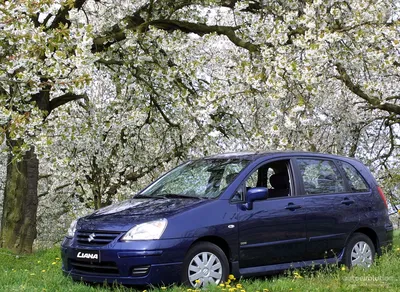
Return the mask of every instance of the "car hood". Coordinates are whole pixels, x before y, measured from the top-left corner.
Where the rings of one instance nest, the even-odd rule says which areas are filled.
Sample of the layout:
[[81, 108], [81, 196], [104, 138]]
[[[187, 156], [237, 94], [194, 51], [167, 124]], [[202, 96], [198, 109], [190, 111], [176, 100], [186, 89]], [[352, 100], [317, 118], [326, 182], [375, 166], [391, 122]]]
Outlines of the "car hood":
[[77, 230], [102, 230], [125, 231], [129, 230], [133, 226], [139, 223], [165, 218], [182, 211], [205, 203], [211, 200], [197, 199], [163, 198], [159, 199], [145, 198], [138, 198], [125, 201], [102, 208], [92, 214], [82, 218], [78, 222]]

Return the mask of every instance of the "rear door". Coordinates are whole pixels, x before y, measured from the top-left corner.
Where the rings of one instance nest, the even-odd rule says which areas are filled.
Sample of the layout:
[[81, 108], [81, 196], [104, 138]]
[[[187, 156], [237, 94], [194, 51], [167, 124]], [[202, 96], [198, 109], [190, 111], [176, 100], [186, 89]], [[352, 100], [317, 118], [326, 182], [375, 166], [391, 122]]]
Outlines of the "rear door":
[[[305, 224], [306, 214], [303, 205], [303, 199], [293, 195], [295, 191], [292, 168], [289, 160], [279, 160], [262, 166], [254, 170], [253, 174], [248, 178], [243, 186], [244, 195], [248, 188], [261, 186], [268, 187], [270, 192], [275, 197], [260, 201], [255, 201], [252, 210], [239, 210], [239, 232], [240, 268], [252, 267], [283, 263], [287, 263], [304, 260], [306, 248], [306, 233]], [[275, 183], [275, 187], [270, 184], [270, 178], [279, 177], [280, 181]], [[285, 176], [285, 172], [287, 177], [287, 182]]]
[[348, 189], [348, 185], [341, 172], [335, 160], [323, 158], [306, 157], [297, 159], [298, 172], [303, 186], [300, 194], [303, 198], [305, 208], [307, 208], [306, 223], [307, 236], [308, 240], [307, 245], [307, 256], [306, 260], [313, 260], [327, 258], [331, 258], [339, 255], [345, 244], [347, 237], [359, 224], [359, 215], [357, 203], [353, 195]]

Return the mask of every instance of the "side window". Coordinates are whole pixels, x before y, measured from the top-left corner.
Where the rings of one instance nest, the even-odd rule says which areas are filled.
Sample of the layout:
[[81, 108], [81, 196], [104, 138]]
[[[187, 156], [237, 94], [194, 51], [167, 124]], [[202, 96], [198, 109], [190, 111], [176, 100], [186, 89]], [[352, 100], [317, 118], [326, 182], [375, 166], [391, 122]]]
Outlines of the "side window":
[[258, 175], [258, 170], [255, 170], [245, 182], [245, 184], [240, 186], [233, 195], [231, 199], [232, 202], [240, 202], [245, 200], [245, 194], [248, 189], [252, 188], [257, 187]]
[[244, 196], [243, 192], [247, 192], [249, 189], [257, 187], [264, 187], [268, 188], [269, 192], [268, 198], [284, 197], [288, 197], [291, 193], [291, 183], [289, 173], [289, 160], [283, 160], [266, 164], [253, 171], [253, 173], [249, 176], [245, 182], [244, 187], [238, 190], [234, 196], [232, 197], [232, 201], [237, 201], [244, 200]]
[[345, 191], [344, 181], [339, 171], [333, 162], [328, 160], [312, 159], [297, 159], [305, 191], [305, 194], [324, 194], [341, 193]]
[[246, 189], [257, 187], [257, 184], [259, 175], [259, 171], [257, 170], [255, 171], [251, 174], [251, 175], [246, 181]]
[[365, 192], [369, 191], [369, 187], [362, 176], [360, 174], [353, 166], [348, 163], [344, 162], [340, 162], [341, 165], [347, 178], [352, 192]]

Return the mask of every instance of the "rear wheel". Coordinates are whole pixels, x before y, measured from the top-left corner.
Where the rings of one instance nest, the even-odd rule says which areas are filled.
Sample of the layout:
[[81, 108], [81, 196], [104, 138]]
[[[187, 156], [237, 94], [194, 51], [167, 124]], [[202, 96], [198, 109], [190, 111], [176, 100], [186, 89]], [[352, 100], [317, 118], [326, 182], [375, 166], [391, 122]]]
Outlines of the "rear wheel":
[[227, 280], [229, 272], [229, 265], [225, 254], [220, 247], [209, 242], [200, 242], [191, 247], [186, 256], [183, 264], [182, 279], [183, 284], [196, 288], [207, 286], [210, 283], [217, 285]]
[[346, 247], [344, 258], [344, 262], [347, 267], [351, 268], [355, 266], [360, 266], [365, 268], [369, 268], [373, 264], [375, 257], [375, 248], [373, 243], [369, 237], [364, 234], [360, 233], [355, 233], [350, 239]]

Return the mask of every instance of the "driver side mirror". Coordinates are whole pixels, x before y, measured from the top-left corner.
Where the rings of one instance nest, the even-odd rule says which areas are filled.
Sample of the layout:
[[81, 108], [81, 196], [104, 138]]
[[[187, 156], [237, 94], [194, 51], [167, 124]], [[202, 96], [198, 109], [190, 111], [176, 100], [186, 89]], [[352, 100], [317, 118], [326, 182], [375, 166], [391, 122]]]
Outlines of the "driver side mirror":
[[268, 198], [268, 188], [264, 187], [256, 187], [248, 190], [246, 194], [246, 202], [243, 206], [243, 209], [246, 210], [252, 210], [253, 208], [253, 202], [259, 200], [264, 200]]

